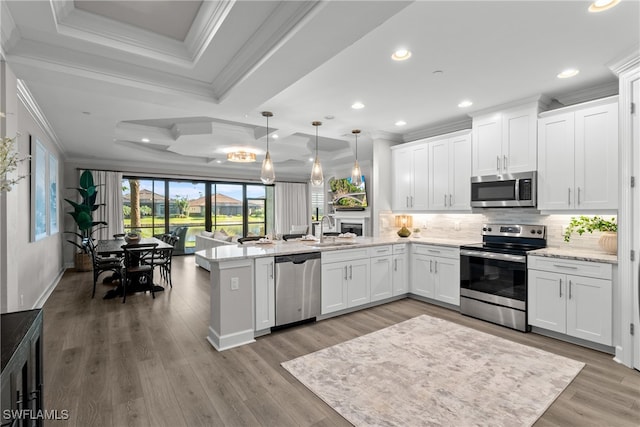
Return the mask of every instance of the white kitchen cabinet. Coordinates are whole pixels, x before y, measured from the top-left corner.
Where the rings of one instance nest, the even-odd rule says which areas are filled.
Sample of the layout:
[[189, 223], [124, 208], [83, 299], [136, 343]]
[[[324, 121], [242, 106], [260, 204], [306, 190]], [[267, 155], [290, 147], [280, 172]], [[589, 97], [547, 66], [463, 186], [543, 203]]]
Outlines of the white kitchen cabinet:
[[460, 273], [459, 248], [445, 247], [433, 245], [414, 245], [412, 246], [411, 267], [412, 272], [411, 289], [411, 293], [447, 303], [452, 305], [459, 306], [460, 300], [459, 292], [460, 282]]
[[392, 151], [392, 159], [393, 193], [392, 206], [394, 210], [401, 210], [405, 211], [418, 210], [426, 210], [428, 206], [428, 148], [426, 144], [420, 141], [416, 141], [402, 146]]
[[362, 249], [342, 250], [323, 253], [322, 260], [321, 314], [326, 314], [364, 304], [370, 302], [370, 262], [367, 247]]
[[533, 256], [529, 258], [528, 281], [528, 323], [534, 326], [605, 345], [612, 346], [612, 270], [610, 264], [537, 257]]
[[459, 211], [470, 210], [471, 147], [471, 134], [467, 131], [454, 133], [442, 139], [429, 142], [429, 210], [455, 210]]
[[617, 210], [618, 180], [618, 113], [617, 96], [547, 112], [541, 114], [538, 124], [538, 207], [542, 210]]
[[391, 297], [393, 294], [393, 255], [386, 255], [388, 256], [374, 257], [370, 258], [371, 280], [371, 302], [376, 301]]
[[254, 280], [255, 292], [255, 330], [259, 331], [275, 326], [275, 294], [274, 257], [256, 258], [254, 271], [255, 276]]
[[393, 244], [393, 254], [392, 258], [393, 260], [392, 283], [392, 292], [393, 296], [405, 294], [409, 291], [408, 282], [408, 253], [406, 244]]
[[532, 171], [536, 171], [537, 165], [536, 130], [537, 116], [539, 109], [538, 102], [527, 105], [479, 115], [473, 117], [472, 132], [472, 174], [475, 176], [492, 175]]

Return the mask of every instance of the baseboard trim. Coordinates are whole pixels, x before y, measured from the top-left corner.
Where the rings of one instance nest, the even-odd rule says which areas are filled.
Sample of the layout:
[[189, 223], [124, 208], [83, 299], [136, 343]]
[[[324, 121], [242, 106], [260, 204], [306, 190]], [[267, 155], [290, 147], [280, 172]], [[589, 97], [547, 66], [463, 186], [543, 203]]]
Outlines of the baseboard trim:
[[243, 345], [255, 342], [254, 335], [254, 330], [250, 329], [221, 336], [209, 326], [209, 334], [207, 337], [207, 341], [218, 351], [222, 351]]
[[66, 268], [62, 268], [58, 273], [58, 274], [50, 284], [36, 301], [31, 309], [39, 309], [43, 307], [49, 297], [60, 281], [66, 270]]

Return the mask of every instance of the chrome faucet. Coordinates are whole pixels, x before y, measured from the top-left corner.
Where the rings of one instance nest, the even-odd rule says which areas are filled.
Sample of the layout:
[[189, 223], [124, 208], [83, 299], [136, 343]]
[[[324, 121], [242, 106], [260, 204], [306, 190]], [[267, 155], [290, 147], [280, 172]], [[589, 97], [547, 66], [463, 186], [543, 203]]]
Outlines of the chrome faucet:
[[327, 219], [328, 221], [329, 227], [333, 228], [334, 224], [333, 218], [327, 215], [325, 215], [322, 218], [321, 222], [320, 220], [320, 243], [323, 243], [324, 241], [324, 234], [323, 230], [324, 220]]

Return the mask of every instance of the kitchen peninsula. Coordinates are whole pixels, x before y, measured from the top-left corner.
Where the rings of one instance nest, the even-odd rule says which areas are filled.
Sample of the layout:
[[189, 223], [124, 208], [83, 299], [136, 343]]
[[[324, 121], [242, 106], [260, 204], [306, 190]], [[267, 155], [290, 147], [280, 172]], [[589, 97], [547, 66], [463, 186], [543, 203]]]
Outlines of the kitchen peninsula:
[[[322, 252], [323, 262], [330, 259], [344, 261], [355, 259], [363, 261], [366, 266], [365, 277], [358, 285], [367, 294], [359, 300], [358, 305], [368, 306], [402, 298], [408, 293], [408, 274], [407, 243], [428, 247], [432, 245], [451, 251], [458, 251], [460, 245], [472, 242], [441, 238], [410, 239], [394, 237], [358, 237], [354, 239], [326, 238], [323, 243], [312, 241], [276, 241], [266, 244], [224, 245], [196, 252], [196, 258], [210, 265], [211, 301], [211, 310], [208, 340], [217, 350], [223, 350], [253, 342], [255, 337], [267, 333], [273, 324], [275, 300], [274, 256], [316, 252]], [[388, 284], [389, 290], [375, 293], [368, 281], [382, 274], [392, 274], [392, 269], [401, 274], [396, 293], [391, 290], [392, 277], [381, 282]], [[357, 304], [328, 304], [324, 304], [320, 319], [347, 312]], [[385, 271], [373, 275], [369, 274], [370, 259], [375, 259], [374, 267], [387, 266]], [[346, 293], [350, 283], [346, 283], [337, 291]], [[330, 298], [329, 293], [324, 288], [323, 299]]]

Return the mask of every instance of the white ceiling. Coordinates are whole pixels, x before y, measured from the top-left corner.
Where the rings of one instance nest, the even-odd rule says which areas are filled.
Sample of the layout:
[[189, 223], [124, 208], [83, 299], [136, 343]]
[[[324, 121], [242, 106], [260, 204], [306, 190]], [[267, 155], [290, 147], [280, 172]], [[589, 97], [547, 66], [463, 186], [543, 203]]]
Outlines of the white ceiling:
[[[640, 0], [623, 0], [616, 8], [599, 14], [588, 13], [586, 1], [336, 1], [314, 2], [290, 1], [6, 1], [0, 4], [2, 51], [9, 65], [41, 109], [68, 161], [124, 170], [159, 170], [168, 173], [257, 179], [266, 144], [266, 122], [260, 111], [272, 110], [270, 148], [278, 179], [307, 179], [315, 144], [314, 120], [321, 120], [319, 149], [324, 165], [351, 163], [355, 154], [351, 129], [362, 128], [358, 156], [367, 163], [373, 138], [384, 137], [403, 142], [431, 134], [436, 126], [469, 127], [469, 114], [508, 102], [542, 94], [563, 103], [616, 90], [616, 79], [606, 65], [640, 46]], [[238, 146], [254, 151], [260, 160], [253, 165], [224, 162], [225, 152]], [[405, 62], [391, 62], [390, 55], [398, 47], [408, 47], [414, 55]], [[556, 79], [556, 74], [569, 66], [581, 69], [573, 79]], [[456, 106], [462, 99], [472, 99], [473, 106], [463, 110]], [[355, 111], [349, 106], [358, 100], [366, 107]], [[396, 127], [396, 120], [406, 120], [407, 126]]]

